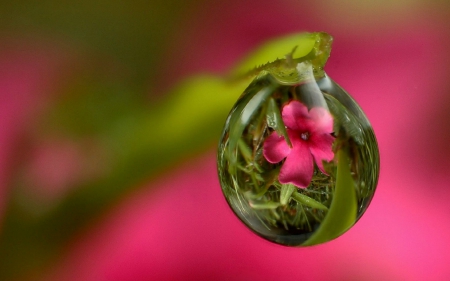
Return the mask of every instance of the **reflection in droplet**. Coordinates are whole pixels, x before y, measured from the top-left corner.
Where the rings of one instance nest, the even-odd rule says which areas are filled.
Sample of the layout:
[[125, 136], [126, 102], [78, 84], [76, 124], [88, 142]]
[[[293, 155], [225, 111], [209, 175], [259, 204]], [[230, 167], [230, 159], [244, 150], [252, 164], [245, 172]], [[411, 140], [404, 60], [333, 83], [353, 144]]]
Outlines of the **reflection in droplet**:
[[218, 159], [218, 171], [223, 192], [230, 207], [243, 223], [259, 236], [276, 243], [292, 246], [305, 246], [323, 243], [338, 237], [354, 225], [366, 210], [375, 192], [379, 171], [379, 153], [373, 130], [361, 109], [350, 96], [324, 73], [321, 77], [314, 76], [313, 71], [306, 71], [307, 63], [301, 63], [299, 81], [290, 83], [282, 82], [270, 73], [256, 77], [232, 109], [225, 126], [219, 146]]

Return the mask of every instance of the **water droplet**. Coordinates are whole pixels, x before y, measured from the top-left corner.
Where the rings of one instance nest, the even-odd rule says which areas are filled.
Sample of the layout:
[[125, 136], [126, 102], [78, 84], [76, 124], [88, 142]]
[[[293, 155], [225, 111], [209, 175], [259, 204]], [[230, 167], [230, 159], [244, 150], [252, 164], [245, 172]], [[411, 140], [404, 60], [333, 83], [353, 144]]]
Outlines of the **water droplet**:
[[296, 83], [282, 83], [269, 73], [258, 77], [250, 84], [233, 108], [228, 118], [219, 144], [218, 159], [218, 172], [223, 192], [230, 207], [240, 220], [256, 234], [272, 242], [290, 246], [306, 246], [324, 243], [340, 236], [356, 223], [366, 210], [375, 192], [379, 171], [379, 156], [377, 143], [371, 125], [358, 105], [347, 93], [325, 74], [321, 77], [303, 77], [306, 72], [303, 68], [302, 80]]

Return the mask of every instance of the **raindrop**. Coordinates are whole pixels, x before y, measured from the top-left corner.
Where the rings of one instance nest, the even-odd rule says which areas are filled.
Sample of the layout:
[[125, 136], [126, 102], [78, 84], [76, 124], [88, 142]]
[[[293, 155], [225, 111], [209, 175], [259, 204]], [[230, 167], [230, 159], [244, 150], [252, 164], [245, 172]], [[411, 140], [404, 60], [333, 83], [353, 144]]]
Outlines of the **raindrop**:
[[[222, 190], [229, 205], [238, 218], [257, 235], [275, 243], [291, 246], [306, 246], [324, 243], [340, 236], [356, 223], [368, 207], [376, 188], [379, 171], [379, 154], [376, 139], [370, 123], [359, 106], [345, 91], [323, 72], [323, 65], [317, 63], [317, 57], [308, 55], [308, 59], [292, 60], [299, 64], [292, 66], [291, 60], [285, 72], [292, 73], [292, 67], [301, 73], [294, 79], [290, 76], [288, 81], [283, 81], [284, 77], [272, 71], [261, 72], [251, 83], [234, 106], [226, 122], [218, 150], [218, 171]], [[321, 40], [331, 41], [329, 35], [321, 33], [315, 48], [330, 48], [331, 43], [323, 44]], [[327, 61], [322, 58], [321, 63]]]

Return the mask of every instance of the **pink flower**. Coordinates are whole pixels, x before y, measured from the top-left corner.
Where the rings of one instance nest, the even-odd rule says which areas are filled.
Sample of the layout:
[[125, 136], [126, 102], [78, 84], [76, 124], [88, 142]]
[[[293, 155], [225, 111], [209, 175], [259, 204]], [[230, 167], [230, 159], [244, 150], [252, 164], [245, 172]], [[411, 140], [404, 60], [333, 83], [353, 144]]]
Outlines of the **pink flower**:
[[322, 172], [326, 174], [324, 170], [322, 161], [330, 161], [334, 158], [334, 154], [332, 150], [332, 145], [334, 138], [331, 134], [333, 131], [333, 120], [331, 115], [325, 108], [315, 107], [308, 111], [307, 107], [298, 101], [292, 101], [283, 107], [282, 112], [282, 118], [287, 128], [288, 135], [293, 147], [289, 147], [285, 139], [274, 131], [264, 142], [263, 153], [267, 161], [271, 163], [277, 163], [286, 158], [279, 175], [279, 181], [284, 184], [291, 183], [300, 188], [306, 188], [311, 181], [314, 168], [314, 161]]

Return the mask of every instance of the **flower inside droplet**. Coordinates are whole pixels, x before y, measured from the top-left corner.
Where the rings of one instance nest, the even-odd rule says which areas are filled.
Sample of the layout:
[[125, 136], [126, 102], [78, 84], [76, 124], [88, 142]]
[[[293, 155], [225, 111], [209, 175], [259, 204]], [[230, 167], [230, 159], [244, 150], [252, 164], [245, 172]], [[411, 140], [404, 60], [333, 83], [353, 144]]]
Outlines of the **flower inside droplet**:
[[263, 151], [264, 156], [267, 161], [274, 164], [286, 159], [280, 171], [279, 178], [280, 183], [285, 184], [291, 183], [300, 188], [305, 188], [309, 185], [313, 175], [314, 169], [314, 161], [322, 173], [327, 174], [323, 166], [323, 161], [331, 161], [334, 157], [334, 153], [332, 149], [332, 145], [335, 138], [331, 134], [333, 131], [333, 120], [331, 115], [325, 108], [319, 107], [314, 107], [309, 110], [305, 105], [298, 101], [294, 100], [284, 106], [282, 112], [282, 119], [286, 126], [288, 136], [292, 144], [292, 148], [288, 146], [287, 141], [274, 130], [265, 140]]

